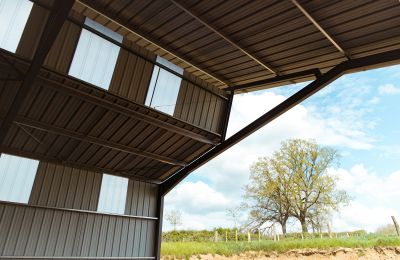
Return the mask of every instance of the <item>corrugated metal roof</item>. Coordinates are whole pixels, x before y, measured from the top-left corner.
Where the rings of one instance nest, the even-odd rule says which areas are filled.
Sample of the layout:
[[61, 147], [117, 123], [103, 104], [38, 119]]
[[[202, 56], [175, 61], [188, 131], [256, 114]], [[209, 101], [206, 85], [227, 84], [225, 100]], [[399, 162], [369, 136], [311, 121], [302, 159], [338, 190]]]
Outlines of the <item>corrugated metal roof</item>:
[[[365, 0], [325, 1], [287, 0], [282, 1], [246, 0], [241, 1], [227, 0], [156, 0], [152, 1], [138, 0], [80, 0], [75, 3], [74, 10], [65, 24], [45, 63], [50, 69], [42, 69], [33, 89], [20, 111], [17, 119], [4, 143], [5, 152], [86, 169], [158, 182], [167, 178], [178, 169], [221, 141], [228, 102], [224, 98], [227, 94], [223, 89], [294, 73], [319, 70], [323, 73], [329, 69], [347, 59], [357, 58], [400, 48], [400, 5], [398, 1], [390, 0], [369, 1]], [[124, 45], [109, 92], [66, 75], [85, 15], [124, 36]], [[142, 105], [153, 65], [155, 53], [186, 69], [173, 117]], [[25, 72], [37, 46], [47, 15], [48, 1], [38, 0], [35, 5], [15, 56], [3, 51], [19, 70]], [[6, 114], [20, 85], [17, 74], [2, 60], [0, 64], [0, 123]], [[313, 79], [313, 75], [300, 73], [299, 77], [290, 81], [286, 79], [266, 85], [261, 85], [249, 90], [276, 86]]]
[[[277, 76], [249, 56], [265, 64], [281, 75], [312, 69], [319, 69], [324, 72], [347, 59], [302, 11], [290, 0], [269, 1], [259, 0], [254, 1], [216, 0], [199, 1], [195, 0], [178, 1], [160, 0], [151, 1], [101, 0], [97, 1], [79, 0], [83, 3], [74, 5], [76, 10], [132, 38], [139, 44], [161, 55], [217, 86], [223, 88], [227, 86], [214, 78], [217, 78], [231, 86], [239, 85]], [[312, 1], [300, 0], [299, 4], [318, 24], [351, 57], [355, 58], [400, 48], [400, 5], [398, 1], [392, 0], [366, 1], [368, 0]], [[296, 81], [310, 80], [310, 77], [304, 77]], [[291, 83], [284, 80], [280, 85]], [[233, 46], [226, 38], [235, 43]], [[190, 61], [191, 66], [183, 61]]]

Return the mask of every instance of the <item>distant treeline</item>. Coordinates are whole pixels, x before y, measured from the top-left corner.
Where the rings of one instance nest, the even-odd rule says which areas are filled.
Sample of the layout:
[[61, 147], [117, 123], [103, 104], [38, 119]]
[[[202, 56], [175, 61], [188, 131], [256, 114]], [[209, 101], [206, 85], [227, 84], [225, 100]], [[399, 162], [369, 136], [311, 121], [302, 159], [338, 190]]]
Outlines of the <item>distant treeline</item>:
[[[163, 232], [163, 242], [200, 242], [223, 241], [236, 241], [236, 236], [238, 241], [248, 241], [248, 235], [249, 235], [247, 231], [236, 231], [236, 229], [222, 228], [217, 228], [213, 230], [184, 230]], [[299, 233], [287, 233], [284, 238], [281, 234], [279, 239], [300, 239], [317, 238], [322, 237], [326, 238], [330, 236], [329, 233]], [[364, 236], [368, 233], [364, 230], [357, 230], [359, 231], [331, 233], [331, 238], [355, 237]], [[272, 240], [275, 238], [270, 235], [260, 234], [256, 231], [250, 232], [250, 237], [252, 241], [263, 240]]]

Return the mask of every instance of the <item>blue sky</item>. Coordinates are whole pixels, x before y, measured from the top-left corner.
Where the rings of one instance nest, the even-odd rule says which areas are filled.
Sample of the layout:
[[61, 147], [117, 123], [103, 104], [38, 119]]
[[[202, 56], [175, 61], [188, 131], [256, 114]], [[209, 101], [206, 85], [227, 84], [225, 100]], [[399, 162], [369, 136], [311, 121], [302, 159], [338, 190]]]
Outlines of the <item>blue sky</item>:
[[[241, 204], [244, 187], [248, 180], [250, 164], [262, 156], [267, 156], [280, 147], [280, 142], [288, 138], [311, 138], [322, 144], [336, 148], [341, 154], [340, 166], [329, 169], [330, 173], [339, 176], [338, 187], [347, 191], [353, 198], [351, 204], [332, 216], [334, 229], [339, 230], [365, 229], [371, 231], [382, 225], [389, 223], [391, 214], [400, 217], [400, 206], [392, 202], [400, 200], [400, 192], [396, 184], [400, 183], [400, 165], [398, 161], [400, 153], [400, 127], [397, 120], [397, 115], [400, 110], [400, 83], [400, 65], [385, 68], [345, 75], [315, 95], [260, 130], [250, 137], [190, 175], [186, 180], [166, 197], [166, 212], [175, 208], [180, 208], [183, 214], [183, 228], [195, 229], [212, 228], [218, 226], [232, 226], [233, 222], [226, 216], [226, 209]], [[228, 135], [232, 134], [307, 84], [303, 83], [274, 89], [235, 95]], [[298, 225], [294, 222], [291, 229], [298, 230]], [[169, 223], [164, 222], [164, 229], [170, 229]], [[364, 216], [360, 221], [359, 215]], [[241, 221], [245, 220], [244, 214]]]

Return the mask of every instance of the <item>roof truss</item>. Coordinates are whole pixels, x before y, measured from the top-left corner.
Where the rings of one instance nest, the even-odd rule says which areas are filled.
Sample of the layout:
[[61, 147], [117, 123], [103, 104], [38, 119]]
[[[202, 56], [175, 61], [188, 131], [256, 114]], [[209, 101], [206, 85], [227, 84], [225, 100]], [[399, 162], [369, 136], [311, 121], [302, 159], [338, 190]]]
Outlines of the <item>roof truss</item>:
[[228, 36], [221, 32], [219, 30], [209, 23], [195, 14], [177, 0], [170, 0], [170, 3], [171, 2], [185, 12], [192, 17], [219, 36], [225, 40], [230, 44], [239, 50], [251, 59], [263, 67], [272, 74], [279, 75], [279, 72], [277, 71], [270, 65], [256, 57], [247, 50], [238, 44]]
[[333, 37], [322, 27], [300, 3], [296, 0], [291, 0], [295, 6], [299, 9], [310, 22], [328, 39], [336, 49], [340, 52], [348, 59], [350, 59], [350, 55], [345, 51]]

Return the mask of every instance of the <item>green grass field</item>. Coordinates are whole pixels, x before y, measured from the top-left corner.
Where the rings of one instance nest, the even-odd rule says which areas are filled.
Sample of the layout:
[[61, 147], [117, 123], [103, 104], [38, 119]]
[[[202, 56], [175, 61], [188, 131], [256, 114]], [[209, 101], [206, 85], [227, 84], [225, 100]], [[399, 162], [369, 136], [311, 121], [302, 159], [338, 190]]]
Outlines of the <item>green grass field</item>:
[[387, 237], [365, 236], [367, 237], [343, 238], [331, 239], [327, 238], [319, 239], [305, 239], [307, 240], [289, 239], [283, 240], [276, 242], [268, 240], [269, 241], [237, 242], [216, 242], [166, 242], [162, 243], [162, 255], [167, 256], [173, 256], [181, 258], [186, 258], [193, 255], [206, 254], [215, 254], [228, 256], [238, 254], [249, 251], [258, 251], [271, 252], [273, 251], [281, 253], [294, 249], [315, 248], [320, 249], [336, 248], [340, 247], [353, 248], [365, 248], [377, 246], [400, 246], [400, 238], [394, 237]]

